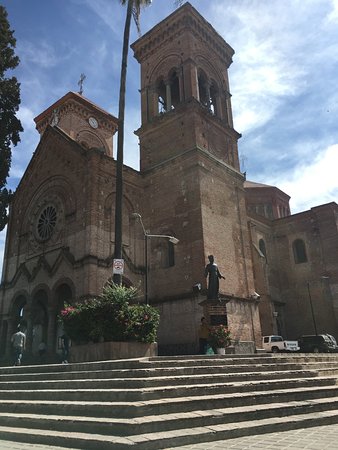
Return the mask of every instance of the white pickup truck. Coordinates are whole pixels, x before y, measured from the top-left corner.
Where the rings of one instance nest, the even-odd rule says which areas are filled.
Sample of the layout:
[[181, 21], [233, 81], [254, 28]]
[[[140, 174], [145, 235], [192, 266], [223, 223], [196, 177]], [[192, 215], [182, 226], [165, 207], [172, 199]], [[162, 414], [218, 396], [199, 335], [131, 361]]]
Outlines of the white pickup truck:
[[272, 335], [270, 336], [263, 336], [263, 342], [262, 340], [263, 348], [263, 349], [269, 352], [277, 353], [278, 352], [295, 352], [300, 350], [299, 346], [298, 341], [292, 341], [284, 340], [282, 336]]

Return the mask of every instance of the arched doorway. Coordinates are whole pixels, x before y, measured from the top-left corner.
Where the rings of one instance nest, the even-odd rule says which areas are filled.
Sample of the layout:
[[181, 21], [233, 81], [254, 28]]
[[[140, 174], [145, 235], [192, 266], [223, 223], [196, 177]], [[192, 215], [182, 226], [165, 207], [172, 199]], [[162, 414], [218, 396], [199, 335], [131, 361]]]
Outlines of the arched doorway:
[[10, 331], [16, 331], [18, 325], [19, 325], [23, 328], [27, 328], [27, 315], [26, 313], [27, 299], [25, 295], [21, 294], [16, 297], [13, 303], [12, 311], [11, 315], [12, 323], [12, 330]]
[[43, 289], [39, 289], [33, 297], [32, 308], [32, 354], [38, 354], [39, 345], [43, 342], [48, 346], [48, 293]]
[[58, 319], [58, 316], [63, 308], [68, 304], [72, 304], [74, 296], [73, 292], [70, 286], [66, 283], [61, 283], [57, 288], [55, 292], [55, 303], [56, 309], [54, 317], [55, 325], [55, 342], [54, 347], [56, 353], [61, 353], [60, 343], [60, 339], [64, 332], [62, 324]]

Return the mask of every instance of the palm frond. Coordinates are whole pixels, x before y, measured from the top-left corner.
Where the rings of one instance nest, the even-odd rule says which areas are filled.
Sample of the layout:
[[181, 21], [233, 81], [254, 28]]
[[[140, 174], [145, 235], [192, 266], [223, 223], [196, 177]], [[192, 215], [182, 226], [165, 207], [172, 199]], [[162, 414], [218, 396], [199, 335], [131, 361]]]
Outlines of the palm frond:
[[[152, 3], [152, 0], [133, 0], [133, 4], [132, 13], [133, 17], [137, 30], [138, 34], [141, 35], [140, 20], [141, 8], [148, 6]], [[125, 2], [128, 0], [120, 0]]]

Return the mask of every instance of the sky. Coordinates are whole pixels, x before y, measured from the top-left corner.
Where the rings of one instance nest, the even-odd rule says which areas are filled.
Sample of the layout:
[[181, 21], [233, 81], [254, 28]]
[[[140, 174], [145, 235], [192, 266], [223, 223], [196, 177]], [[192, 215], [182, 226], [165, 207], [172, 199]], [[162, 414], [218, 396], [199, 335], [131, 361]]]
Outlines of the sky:
[[[241, 170], [246, 172], [249, 180], [276, 186], [291, 196], [290, 206], [293, 214], [321, 204], [338, 200], [338, 82], [338, 0], [190, 0], [191, 4], [198, 10], [235, 51], [229, 73], [235, 129], [242, 134], [239, 144]], [[24, 128], [20, 144], [13, 149], [13, 159], [8, 186], [15, 190], [40, 140], [33, 119], [67, 92], [79, 90], [78, 81], [82, 72], [86, 76], [83, 95], [117, 117], [123, 29], [126, 9], [116, 0], [0, 0], [0, 4], [6, 7], [11, 28], [17, 41], [16, 52], [20, 59], [20, 66], [6, 75], [15, 75], [21, 84], [21, 105], [18, 114]], [[139, 67], [130, 50], [128, 67], [125, 136], [125, 163], [135, 169], [139, 169], [139, 150], [137, 138], [132, 132], [140, 127]], [[153, 0], [152, 5], [141, 12], [141, 29], [144, 33], [175, 10], [175, 0]], [[5, 230], [0, 233], [0, 273], [2, 264]], [[132, 26], [131, 43], [138, 38], [135, 26]]]

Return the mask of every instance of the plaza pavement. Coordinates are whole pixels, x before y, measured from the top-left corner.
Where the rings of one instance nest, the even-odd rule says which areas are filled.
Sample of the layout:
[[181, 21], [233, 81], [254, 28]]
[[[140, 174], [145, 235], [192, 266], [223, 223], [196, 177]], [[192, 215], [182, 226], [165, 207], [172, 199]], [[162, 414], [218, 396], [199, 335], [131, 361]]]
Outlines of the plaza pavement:
[[[166, 450], [261, 450], [338, 450], [338, 424], [324, 426], [265, 434], [261, 435], [248, 436], [221, 441], [210, 442], [165, 449]], [[0, 435], [0, 450], [65, 450], [64, 448], [58, 447], [34, 444], [27, 444], [2, 440]]]

